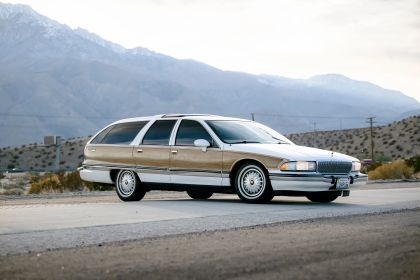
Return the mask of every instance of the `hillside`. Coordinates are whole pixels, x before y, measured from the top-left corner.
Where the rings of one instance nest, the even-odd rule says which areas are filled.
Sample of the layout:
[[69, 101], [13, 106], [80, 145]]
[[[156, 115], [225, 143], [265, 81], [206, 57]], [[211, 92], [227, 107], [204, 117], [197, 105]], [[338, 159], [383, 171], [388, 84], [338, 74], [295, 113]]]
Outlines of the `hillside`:
[[[408, 158], [416, 155], [420, 155], [420, 115], [404, 119], [400, 121], [389, 124], [385, 126], [379, 126], [374, 128], [374, 143], [376, 160], [388, 160], [402, 158]], [[361, 128], [359, 129], [336, 130], [330, 131], [321, 131], [287, 135], [287, 137], [295, 143], [300, 145], [309, 146], [346, 153], [361, 159], [371, 158], [370, 151], [370, 128]]]
[[[379, 160], [388, 160], [402, 158], [408, 158], [416, 155], [420, 155], [420, 116], [415, 116], [384, 126], [375, 127], [374, 131], [375, 139], [375, 151]], [[315, 133], [292, 134], [286, 136], [297, 144], [309, 146], [341, 152], [354, 156], [360, 159], [370, 158], [370, 131], [367, 127], [360, 129], [355, 129], [328, 131], [319, 131]], [[55, 159], [55, 152], [54, 147], [37, 144], [31, 144], [13, 148], [4, 148], [0, 150], [0, 170], [16, 168], [27, 170], [53, 170]], [[83, 149], [89, 138], [87, 137], [68, 139], [62, 142], [60, 169], [74, 170], [83, 161]]]
[[276, 117], [258, 117], [259, 120], [284, 133], [309, 131], [313, 121], [322, 122], [322, 129], [335, 129], [340, 117], [346, 118], [345, 127], [362, 127], [367, 115], [376, 115], [381, 122], [387, 123], [394, 120], [407, 112], [420, 109], [420, 104], [414, 99], [394, 90], [389, 90], [365, 81], [357, 81], [338, 74], [319, 75], [308, 79], [292, 79], [269, 75], [253, 75], [245, 73], [221, 70], [194, 60], [181, 60], [143, 48], [126, 49], [119, 45], [105, 40], [83, 29], [73, 29], [37, 13], [27, 5], [0, 4], [0, 147], [13, 146], [41, 141], [45, 135], [59, 135], [66, 138], [91, 134], [112, 121], [126, 117], [178, 112], [193, 113], [208, 113], [243, 117], [252, 113], [263, 114], [270, 113], [282, 115], [280, 120]]

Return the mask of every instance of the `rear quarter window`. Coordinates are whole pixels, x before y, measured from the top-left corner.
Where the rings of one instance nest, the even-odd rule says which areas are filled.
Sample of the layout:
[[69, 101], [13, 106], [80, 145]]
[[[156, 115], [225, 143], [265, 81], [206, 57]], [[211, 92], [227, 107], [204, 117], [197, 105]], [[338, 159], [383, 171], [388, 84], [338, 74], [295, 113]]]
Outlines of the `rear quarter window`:
[[140, 122], [134, 122], [117, 124], [110, 127], [105, 130], [92, 140], [91, 144], [130, 144], [134, 139], [140, 131], [147, 123], [147, 121]]

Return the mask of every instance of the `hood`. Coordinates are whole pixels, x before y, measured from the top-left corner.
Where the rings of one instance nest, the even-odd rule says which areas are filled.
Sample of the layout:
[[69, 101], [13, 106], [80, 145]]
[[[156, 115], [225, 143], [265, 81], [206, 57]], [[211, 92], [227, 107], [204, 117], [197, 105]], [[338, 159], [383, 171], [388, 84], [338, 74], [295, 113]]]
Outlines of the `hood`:
[[292, 161], [300, 160], [305, 161], [335, 160], [336, 161], [359, 161], [356, 158], [343, 154], [326, 150], [314, 148], [304, 146], [285, 144], [253, 144], [234, 144], [226, 147], [226, 150], [241, 152], [246, 152], [260, 154], [268, 156], [278, 157]]

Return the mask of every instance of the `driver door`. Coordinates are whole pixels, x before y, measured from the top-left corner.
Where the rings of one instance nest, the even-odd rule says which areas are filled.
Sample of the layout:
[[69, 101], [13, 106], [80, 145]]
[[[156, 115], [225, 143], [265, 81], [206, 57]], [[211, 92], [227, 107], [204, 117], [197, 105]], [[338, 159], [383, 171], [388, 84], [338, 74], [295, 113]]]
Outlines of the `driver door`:
[[[220, 186], [222, 181], [222, 151], [203, 126], [198, 121], [185, 119], [181, 121], [176, 134], [174, 145], [170, 147], [170, 165], [171, 183], [177, 184], [194, 185], [209, 185]], [[198, 147], [194, 146], [194, 140], [201, 139], [207, 140], [211, 145], [207, 148]]]

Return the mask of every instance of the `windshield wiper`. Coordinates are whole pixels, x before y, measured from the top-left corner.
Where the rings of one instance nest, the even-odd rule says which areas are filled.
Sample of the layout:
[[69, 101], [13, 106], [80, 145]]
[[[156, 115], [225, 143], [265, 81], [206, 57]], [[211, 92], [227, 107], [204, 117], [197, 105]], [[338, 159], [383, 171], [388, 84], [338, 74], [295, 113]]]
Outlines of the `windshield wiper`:
[[243, 140], [241, 141], [231, 142], [228, 144], [241, 144], [256, 143], [262, 143], [258, 141]]
[[277, 144], [289, 144], [285, 141], [280, 139], [273, 136], [272, 137], [272, 138], [279, 141]]

